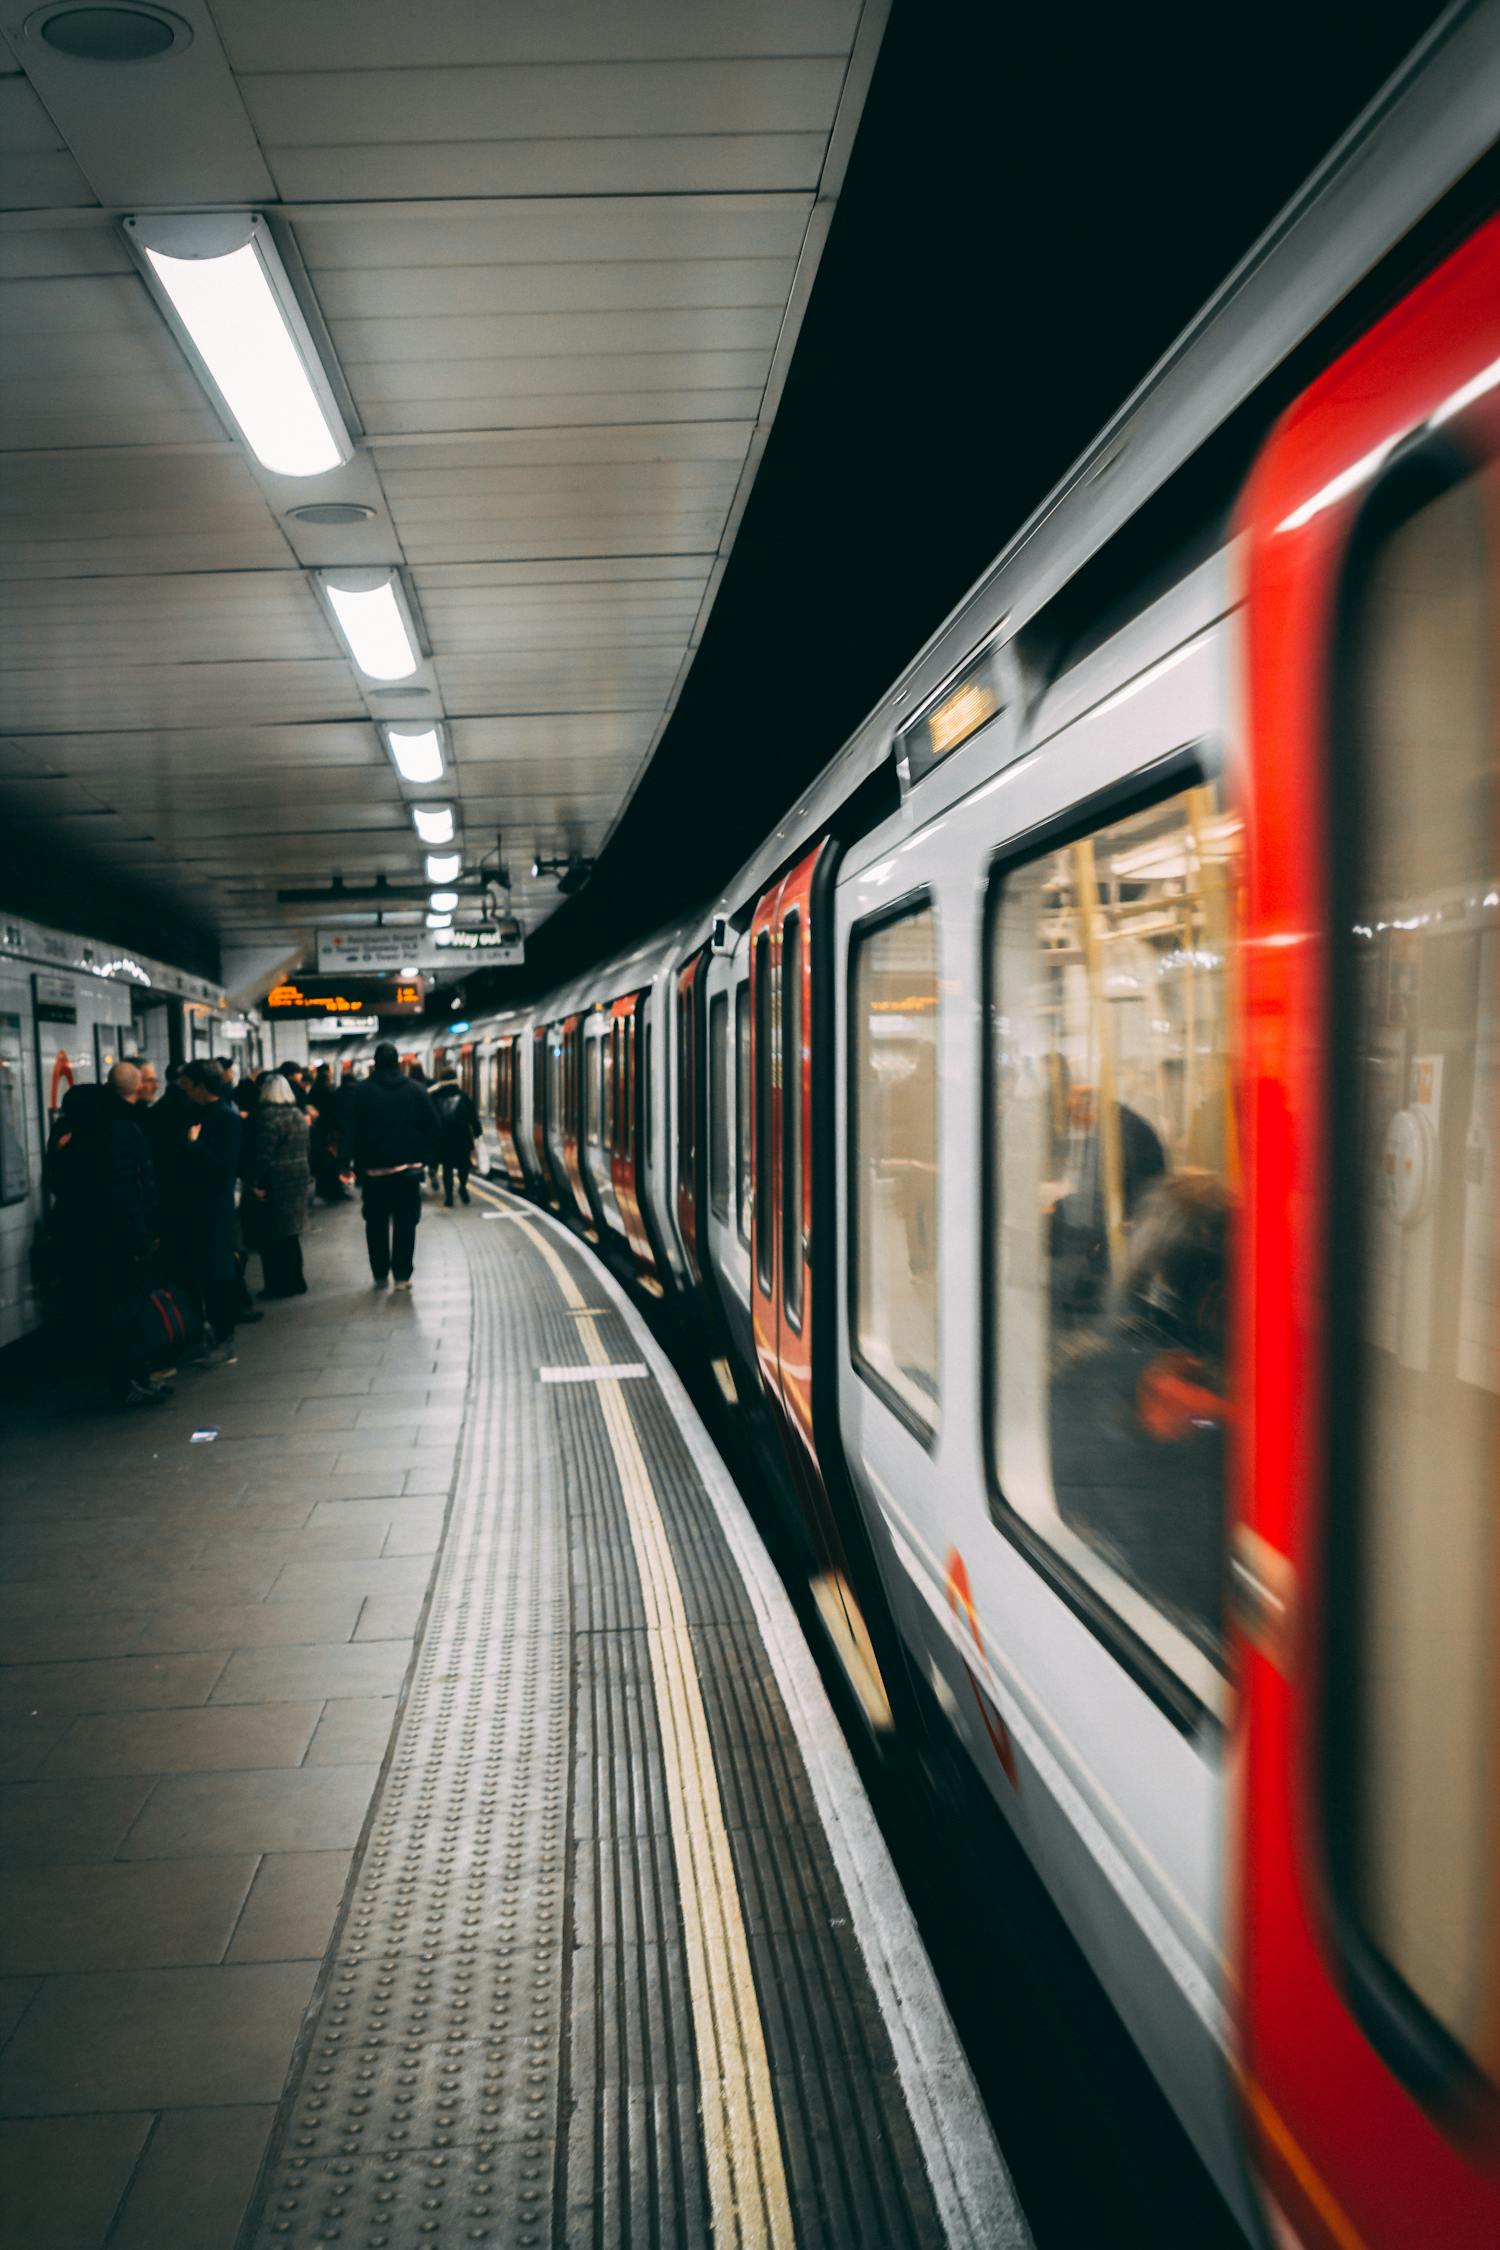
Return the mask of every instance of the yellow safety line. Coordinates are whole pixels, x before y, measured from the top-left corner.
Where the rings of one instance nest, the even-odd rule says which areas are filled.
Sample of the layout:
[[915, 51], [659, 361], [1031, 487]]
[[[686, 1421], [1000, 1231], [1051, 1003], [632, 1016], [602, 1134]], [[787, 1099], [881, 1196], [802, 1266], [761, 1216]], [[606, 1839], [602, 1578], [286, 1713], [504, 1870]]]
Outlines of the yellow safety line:
[[[604, 1380], [597, 1389], [626, 1508], [645, 1605], [654, 1687], [660, 1721], [700, 2079], [713, 2237], [726, 2250], [794, 2250], [795, 2240], [764, 2032], [704, 1706], [677, 1570], [649, 1472], [618, 1380]], [[572, 1313], [589, 1309], [561, 1257], [535, 1224], [521, 1219], [519, 1228], [545, 1259]], [[607, 1355], [592, 1324], [581, 1320], [577, 1331], [592, 1365], [608, 1365]]]

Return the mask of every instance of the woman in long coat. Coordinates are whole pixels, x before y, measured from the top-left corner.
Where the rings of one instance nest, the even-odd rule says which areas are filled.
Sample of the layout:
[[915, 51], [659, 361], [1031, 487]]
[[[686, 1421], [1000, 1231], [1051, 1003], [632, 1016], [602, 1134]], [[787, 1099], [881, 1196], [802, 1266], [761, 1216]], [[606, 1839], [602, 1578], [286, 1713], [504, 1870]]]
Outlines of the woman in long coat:
[[284, 1297], [306, 1293], [300, 1238], [306, 1218], [309, 1188], [309, 1124], [285, 1078], [273, 1073], [263, 1084], [253, 1120], [253, 1147], [246, 1175], [247, 1186], [256, 1206], [255, 1240], [262, 1259], [266, 1297]]

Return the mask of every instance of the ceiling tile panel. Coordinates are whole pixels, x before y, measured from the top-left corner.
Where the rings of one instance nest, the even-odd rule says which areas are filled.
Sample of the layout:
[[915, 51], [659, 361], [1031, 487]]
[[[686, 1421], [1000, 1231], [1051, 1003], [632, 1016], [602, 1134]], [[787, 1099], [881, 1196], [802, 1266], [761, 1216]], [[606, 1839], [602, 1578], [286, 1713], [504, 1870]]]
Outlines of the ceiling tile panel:
[[[360, 0], [357, 56], [362, 65], [415, 70], [445, 65], [582, 63], [784, 55], [847, 56], [857, 27], [860, 0], [630, 0], [630, 6], [601, 9], [597, 0], [505, 0], [504, 6], [475, 7], [472, 0], [426, 0], [418, 12], [405, 0]], [[309, 71], [343, 73], [351, 62], [348, 26], [333, 9], [308, 9], [305, 0], [214, 0], [215, 19], [235, 69], [246, 74], [295, 67]]]
[[[660, 732], [696, 640], [805, 295], [815, 203], [838, 192], [824, 165], [847, 88], [866, 82], [862, 0], [423, 0], [173, 0], [195, 31], [190, 45], [149, 72], [80, 70], [51, 54], [0, 59], [0, 361], [0, 724], [0, 818], [151, 886], [227, 938], [309, 936], [318, 911], [276, 897], [329, 878], [420, 880], [412, 797], [449, 795], [473, 855], [502, 828], [527, 924], [554, 910], [557, 885], [525, 874], [532, 852], [598, 851]], [[358, 427], [353, 461], [307, 482], [266, 474], [225, 426], [129, 258], [115, 212], [238, 205], [265, 205]], [[359, 680], [317, 599], [311, 568], [403, 564], [432, 657], [421, 676], [448, 726], [448, 771], [432, 791], [404, 788], [373, 716], [403, 712]], [[371, 511], [357, 527], [308, 529], [292, 511], [333, 499]]]

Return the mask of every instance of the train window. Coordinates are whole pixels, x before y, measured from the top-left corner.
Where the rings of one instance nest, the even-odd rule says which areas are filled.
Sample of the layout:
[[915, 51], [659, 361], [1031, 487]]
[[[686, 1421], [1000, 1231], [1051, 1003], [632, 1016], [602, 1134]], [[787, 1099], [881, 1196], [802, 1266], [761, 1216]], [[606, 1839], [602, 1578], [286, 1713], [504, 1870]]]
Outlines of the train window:
[[613, 1032], [597, 1038], [596, 1047], [599, 1057], [599, 1102], [600, 1140], [605, 1150], [611, 1150], [615, 1144], [614, 1100], [615, 1096], [615, 1060]]
[[853, 1348], [855, 1363], [898, 1413], [925, 1434], [936, 1430], [938, 1415], [938, 1280], [937, 1241], [938, 1115], [938, 996], [936, 926], [931, 905], [926, 902], [856, 932], [852, 979], [851, 1176], [854, 1202], [850, 1236], [853, 1262]]
[[550, 1119], [561, 1130], [565, 1120], [564, 1096], [564, 1053], [562, 1032], [559, 1028], [549, 1040], [548, 1103]]
[[800, 1325], [803, 1302], [804, 1262], [803, 1229], [803, 1178], [802, 937], [800, 916], [788, 915], [782, 927], [783, 1098], [782, 1249], [784, 1310], [794, 1325]]
[[1231, 1076], [1229, 962], [1242, 866], [1243, 823], [1202, 783], [1070, 840], [1002, 873], [992, 893], [988, 977], [991, 1236], [991, 1444], [1005, 1527], [1045, 1553], [1089, 1617], [1122, 1622], [1138, 1646], [1203, 1703], [1217, 1704], [1225, 1530], [1228, 1263], [1238, 1163]]
[[730, 1171], [729, 1154], [730, 1130], [729, 1112], [728, 995], [720, 992], [710, 1002], [709, 1021], [710, 1115], [710, 1202], [714, 1216], [727, 1221], [729, 1214]]
[[586, 1137], [590, 1143], [597, 1144], [600, 1138], [602, 1055], [602, 1040], [595, 1039], [589, 1042], [587, 1050], [588, 1059], [585, 1071]]
[[754, 1095], [753, 1184], [754, 1232], [758, 1278], [762, 1291], [770, 1291], [773, 1262], [771, 1226], [771, 1190], [772, 1168], [771, 1131], [774, 1066], [773, 1031], [774, 1001], [769, 933], [763, 931], [755, 943], [755, 1022], [753, 1055]]
[[1333, 1765], [1335, 1886], [1386, 1986], [1398, 1979], [1399, 2020], [1415, 2019], [1420, 2070], [1470, 2061], [1500, 2080], [1495, 1893], [1500, 1787], [1494, 1595], [1500, 1563], [1494, 1480], [1500, 1431], [1500, 851], [1494, 622], [1500, 578], [1489, 542], [1500, 503], [1500, 468], [1455, 481], [1418, 457], [1391, 476], [1356, 534], [1342, 655], [1334, 928], [1348, 933], [1335, 983], [1332, 1142], [1335, 1164], [1331, 1259], [1331, 1584], [1345, 1596], [1331, 1611], [1330, 1690], [1344, 1730]]
[[736, 1134], [735, 1143], [737, 1228], [741, 1241], [748, 1246], [751, 1232], [751, 1070], [749, 984], [746, 978], [737, 985], [735, 996], [736, 1089]]

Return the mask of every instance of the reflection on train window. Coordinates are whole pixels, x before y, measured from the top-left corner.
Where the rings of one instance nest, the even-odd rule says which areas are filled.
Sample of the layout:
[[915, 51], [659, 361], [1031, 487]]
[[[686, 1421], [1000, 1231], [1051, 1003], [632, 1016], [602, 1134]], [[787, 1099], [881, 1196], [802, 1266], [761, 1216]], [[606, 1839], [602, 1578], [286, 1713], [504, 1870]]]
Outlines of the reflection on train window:
[[1073, 1574], [1204, 1701], [1215, 1702], [1225, 1535], [1228, 1255], [1239, 1168], [1231, 1080], [1228, 960], [1242, 868], [1242, 825], [1202, 784], [1006, 873], [991, 926], [992, 1196], [994, 1215], [992, 1450], [1003, 1499]]
[[563, 1097], [564, 1064], [563, 1051], [563, 1036], [560, 1028], [552, 1034], [548, 1049], [548, 1098], [549, 1120], [560, 1130], [565, 1120]]
[[598, 1138], [606, 1150], [612, 1150], [615, 1142], [614, 1127], [614, 1048], [612, 1036], [603, 1033], [595, 1042], [598, 1057], [599, 1085], [598, 1102], [599, 1124]]
[[851, 1010], [853, 1030], [852, 1147], [855, 1360], [905, 1417], [930, 1433], [938, 1421], [937, 1110], [938, 989], [935, 916], [926, 904], [856, 935]]
[[749, 984], [747, 978], [736, 987], [735, 999], [736, 1095], [736, 1129], [735, 1148], [737, 1228], [741, 1241], [748, 1246], [751, 1232], [751, 1070]]
[[1500, 2080], [1496, 1879], [1499, 1753], [1494, 1599], [1500, 1563], [1495, 1497], [1500, 1401], [1500, 796], [1493, 630], [1500, 584], [1485, 536], [1500, 507], [1500, 470], [1434, 492], [1431, 483], [1363, 559], [1349, 684], [1355, 835], [1339, 927], [1353, 928], [1342, 1000], [1343, 1137], [1350, 1160], [1332, 1271], [1358, 1278], [1333, 1326], [1336, 1522], [1352, 1531], [1353, 1677], [1334, 1684], [1352, 1697], [1354, 1908], [1367, 1939], [1454, 2042]]
[[22, 1102], [22, 1063], [21, 1018], [15, 1013], [0, 1013], [0, 1205], [9, 1205], [24, 1200], [29, 1190]]
[[[642, 1038], [643, 1121], [645, 1161], [650, 1164], [653, 1149], [654, 1111], [652, 1072], [653, 1035], [649, 1013], [646, 1018]], [[649, 1007], [649, 1002], [642, 1002], [643, 1006]]]
[[783, 1090], [782, 1157], [782, 1268], [784, 1312], [794, 1326], [800, 1326], [803, 1306], [803, 1174], [802, 943], [800, 915], [789, 915], [783, 924], [781, 977], [783, 1034], [782, 1070]]
[[729, 1168], [728, 995], [721, 992], [713, 997], [709, 1009], [710, 1132], [710, 1201], [714, 1217], [727, 1221], [729, 1208]]

